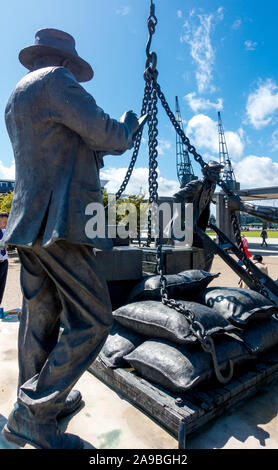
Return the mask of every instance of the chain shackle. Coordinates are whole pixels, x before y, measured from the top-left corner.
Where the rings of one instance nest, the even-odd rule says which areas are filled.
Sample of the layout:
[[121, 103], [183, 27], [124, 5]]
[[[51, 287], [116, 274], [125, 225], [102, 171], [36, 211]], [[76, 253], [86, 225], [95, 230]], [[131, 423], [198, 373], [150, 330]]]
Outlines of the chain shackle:
[[146, 54], [148, 58], [150, 54], [150, 48], [153, 34], [155, 33], [155, 28], [157, 24], [158, 21], [156, 16], [155, 15], [155, 4], [151, 1], [149, 17], [148, 16], [147, 23], [148, 27], [149, 35], [148, 41], [146, 47]]
[[154, 36], [156, 26], [158, 21], [155, 15], [155, 4], [151, 1], [150, 9], [150, 13], [147, 22], [149, 34], [148, 40], [146, 46], [146, 55], [147, 57], [145, 66], [144, 79], [147, 81], [152, 81], [153, 77], [156, 80], [158, 73], [156, 69], [157, 65], [157, 54], [150, 50], [153, 34]]

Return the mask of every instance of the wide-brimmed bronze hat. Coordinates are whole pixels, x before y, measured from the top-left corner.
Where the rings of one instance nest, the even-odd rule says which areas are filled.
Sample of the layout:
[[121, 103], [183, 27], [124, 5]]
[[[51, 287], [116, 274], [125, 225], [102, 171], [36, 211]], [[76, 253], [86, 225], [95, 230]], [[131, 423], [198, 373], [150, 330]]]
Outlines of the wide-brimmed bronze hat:
[[70, 59], [70, 67], [76, 78], [80, 82], [88, 81], [93, 77], [94, 73], [91, 66], [77, 54], [75, 47], [75, 40], [71, 35], [63, 31], [51, 28], [45, 28], [38, 31], [35, 36], [35, 41], [34, 45], [26, 47], [19, 52], [19, 61], [29, 70], [33, 70], [35, 61], [40, 57], [53, 54], [61, 56]]
[[210, 160], [207, 164], [207, 166], [206, 167], [202, 169], [202, 171], [209, 172], [220, 172], [224, 167], [223, 165], [216, 161]]

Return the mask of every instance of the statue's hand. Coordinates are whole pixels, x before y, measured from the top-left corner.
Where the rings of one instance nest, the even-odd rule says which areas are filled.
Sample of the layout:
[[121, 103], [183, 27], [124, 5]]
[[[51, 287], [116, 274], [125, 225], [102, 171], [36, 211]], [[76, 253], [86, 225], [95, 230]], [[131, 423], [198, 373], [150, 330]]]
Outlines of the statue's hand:
[[124, 113], [120, 119], [120, 122], [124, 123], [128, 126], [131, 131], [132, 135], [136, 131], [139, 125], [137, 116], [133, 111], [129, 110]]
[[173, 196], [176, 202], [184, 202], [186, 197], [186, 191], [183, 189], [179, 190], [177, 193], [176, 192]]
[[225, 196], [225, 200], [227, 205], [228, 205], [229, 209], [233, 211], [237, 211], [241, 210], [241, 200], [239, 196], [238, 195], [235, 195], [231, 196]]

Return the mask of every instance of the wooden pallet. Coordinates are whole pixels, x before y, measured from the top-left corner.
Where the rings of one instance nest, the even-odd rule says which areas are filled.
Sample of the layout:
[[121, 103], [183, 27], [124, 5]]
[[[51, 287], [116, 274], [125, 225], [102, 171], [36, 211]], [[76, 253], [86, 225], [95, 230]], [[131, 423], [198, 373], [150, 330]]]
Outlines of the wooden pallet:
[[253, 395], [262, 387], [278, 379], [278, 352], [274, 351], [262, 357], [259, 362], [249, 362], [247, 367], [242, 368], [236, 372], [232, 381], [223, 387], [216, 383], [212, 383], [198, 387], [184, 394], [174, 395], [138, 376], [133, 369], [126, 369], [122, 368], [114, 369], [107, 368], [98, 358], [89, 368], [90, 372], [114, 390], [120, 393], [134, 405], [147, 414], [170, 433], [179, 440], [179, 449], [186, 449], [186, 436], [198, 430], [207, 423], [220, 415], [229, 408]]

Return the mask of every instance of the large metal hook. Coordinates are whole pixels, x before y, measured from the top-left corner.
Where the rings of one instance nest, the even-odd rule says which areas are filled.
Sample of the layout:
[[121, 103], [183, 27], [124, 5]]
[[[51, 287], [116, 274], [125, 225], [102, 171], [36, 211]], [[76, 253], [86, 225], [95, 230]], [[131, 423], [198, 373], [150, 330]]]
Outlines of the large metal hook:
[[[155, 15], [155, 6], [151, 0], [150, 12], [149, 15], [147, 22], [148, 26], [149, 36], [146, 47], [146, 54], [148, 59], [150, 60], [150, 57], [152, 53], [150, 52], [150, 48], [152, 40], [152, 37], [155, 32], [155, 28], [157, 24], [158, 21], [156, 16]], [[149, 64], [145, 66], [147, 67]]]
[[205, 341], [201, 343], [203, 348], [206, 352], [210, 353], [212, 357], [214, 369], [215, 374], [219, 382], [223, 384], [227, 384], [232, 378], [233, 376], [234, 369], [232, 360], [229, 360], [229, 372], [227, 376], [223, 376], [219, 366], [214, 343], [213, 339], [209, 336], [205, 339]]

